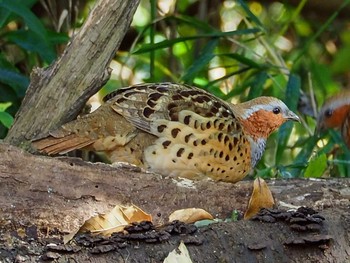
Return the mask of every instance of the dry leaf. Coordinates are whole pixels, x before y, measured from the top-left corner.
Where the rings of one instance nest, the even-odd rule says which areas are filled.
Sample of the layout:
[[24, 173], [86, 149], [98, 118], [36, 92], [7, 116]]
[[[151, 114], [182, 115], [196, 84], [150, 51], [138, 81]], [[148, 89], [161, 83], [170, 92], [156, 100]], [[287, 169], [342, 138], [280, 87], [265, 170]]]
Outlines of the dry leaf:
[[145, 221], [152, 221], [152, 217], [141, 209], [139, 207], [132, 205], [133, 206], [124, 207], [120, 207], [123, 214], [129, 223]]
[[268, 186], [265, 181], [261, 178], [257, 177], [254, 181], [253, 187], [253, 191], [246, 211], [244, 217], [244, 219], [249, 219], [255, 215], [263, 208], [271, 208], [273, 207], [275, 203], [271, 192]]
[[169, 222], [171, 222], [177, 220], [186, 223], [192, 223], [201, 220], [208, 219], [212, 220], [213, 218], [213, 216], [204, 210], [203, 209], [195, 208], [188, 208], [186, 209], [182, 209], [174, 211], [169, 217]]
[[187, 248], [183, 242], [182, 240], [178, 248], [178, 249], [180, 253], [177, 252], [177, 249], [175, 249], [169, 253], [169, 255], [164, 259], [163, 263], [192, 263], [192, 261], [191, 259], [188, 251]]
[[136, 206], [132, 205], [127, 207], [117, 205], [107, 214], [101, 214], [90, 218], [81, 226], [79, 230], [69, 234], [64, 237], [64, 243], [68, 242], [78, 233], [88, 232], [89, 231], [93, 234], [100, 234], [104, 236], [109, 236], [113, 233], [123, 231], [125, 227], [132, 223], [144, 221], [152, 221], [152, 217]]

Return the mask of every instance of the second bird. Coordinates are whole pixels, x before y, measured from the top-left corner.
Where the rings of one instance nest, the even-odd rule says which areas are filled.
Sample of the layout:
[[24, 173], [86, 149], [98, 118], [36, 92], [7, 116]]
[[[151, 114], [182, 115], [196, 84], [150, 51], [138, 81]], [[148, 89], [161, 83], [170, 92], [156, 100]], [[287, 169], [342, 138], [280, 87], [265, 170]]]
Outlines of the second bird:
[[318, 116], [317, 123], [317, 127], [316, 131], [319, 133], [327, 129], [339, 129], [341, 133], [343, 139], [348, 148], [350, 148], [350, 91], [343, 91], [327, 99], [321, 108]]

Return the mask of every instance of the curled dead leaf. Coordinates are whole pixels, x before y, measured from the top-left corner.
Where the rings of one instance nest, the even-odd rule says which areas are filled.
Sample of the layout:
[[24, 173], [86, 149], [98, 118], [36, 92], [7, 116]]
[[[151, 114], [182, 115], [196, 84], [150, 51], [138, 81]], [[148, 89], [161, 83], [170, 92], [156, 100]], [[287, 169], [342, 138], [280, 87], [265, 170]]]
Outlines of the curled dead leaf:
[[192, 223], [201, 220], [208, 219], [212, 220], [213, 218], [213, 216], [204, 210], [199, 208], [189, 208], [185, 209], [182, 209], [174, 211], [169, 217], [169, 222], [171, 222], [177, 220], [186, 223]]
[[133, 223], [144, 221], [152, 221], [152, 216], [146, 213], [138, 207], [134, 205], [128, 206], [124, 206], [116, 205], [110, 212], [106, 214], [100, 214], [89, 219], [82, 225], [78, 231], [73, 232], [69, 234], [64, 237], [64, 243], [69, 242], [77, 233], [90, 232], [95, 235], [99, 234], [105, 236], [109, 236], [113, 233], [123, 231], [125, 227]]
[[248, 207], [245, 213], [244, 218], [246, 220], [251, 218], [257, 214], [262, 208], [271, 208], [273, 207], [275, 203], [271, 192], [267, 184], [264, 179], [257, 177], [254, 181], [253, 187], [253, 191], [251, 197], [249, 201]]

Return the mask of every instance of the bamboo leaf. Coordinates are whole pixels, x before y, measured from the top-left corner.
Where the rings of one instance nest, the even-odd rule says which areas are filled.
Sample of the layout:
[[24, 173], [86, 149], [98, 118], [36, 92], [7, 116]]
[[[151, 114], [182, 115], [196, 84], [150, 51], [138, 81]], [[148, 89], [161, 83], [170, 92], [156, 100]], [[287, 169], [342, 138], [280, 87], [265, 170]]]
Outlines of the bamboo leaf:
[[262, 95], [263, 87], [268, 77], [267, 73], [264, 71], [262, 72], [261, 72], [255, 77], [250, 89], [247, 99], [248, 100], [250, 100], [257, 97]]
[[16, 44], [26, 50], [33, 52], [38, 53], [43, 60], [48, 63], [50, 63], [56, 58], [56, 54], [53, 45], [50, 45], [48, 41], [42, 41], [41, 38], [34, 34], [30, 31], [22, 30], [19, 30], [8, 33], [6, 36], [10, 41]]
[[221, 54], [217, 54], [217, 56], [223, 56], [228, 57], [234, 59], [243, 64], [251, 67], [252, 68], [257, 68], [261, 69], [266, 67], [266, 65], [256, 63], [256, 62], [244, 56], [237, 53], [223, 53]]
[[29, 84], [29, 79], [25, 76], [21, 74], [11, 70], [3, 68], [0, 68], [0, 82], [1, 82], [10, 86], [14, 89], [18, 97], [23, 97], [26, 89]]
[[194, 28], [196, 28], [208, 33], [209, 32], [218, 31], [217, 29], [210, 26], [209, 24], [197, 19], [194, 17], [192, 17], [184, 15], [178, 15], [174, 16], [168, 17], [182, 23], [187, 24]]
[[314, 177], [312, 178], [317, 178], [321, 177], [324, 173], [327, 167], [327, 159], [326, 154], [322, 154], [318, 156], [310, 161], [308, 166], [306, 170], [305, 171], [304, 176], [305, 178], [309, 178]]
[[247, 1], [242, 0], [238, 0], [239, 3], [242, 7], [250, 19], [258, 26], [262, 29], [264, 29], [264, 27], [260, 20], [255, 16], [249, 8], [246, 2]]
[[256, 28], [251, 28], [253, 29], [248, 29], [232, 31], [224, 32], [215, 32], [203, 34], [201, 34], [193, 36], [180, 37], [175, 39], [166, 40], [153, 44], [145, 44], [141, 47], [133, 52], [131, 53], [135, 54], [139, 54], [148, 52], [159, 49], [171, 47], [173, 45], [177, 43], [186, 41], [190, 40], [194, 40], [204, 38], [213, 38], [228, 37], [238, 35], [253, 34], [259, 32], [260, 30]]
[[41, 22], [32, 12], [26, 5], [22, 4], [22, 2], [18, 0], [14, 0], [8, 1], [4, 0], [0, 0], [0, 7], [2, 7], [16, 14], [22, 18], [25, 22], [28, 27], [34, 32], [39, 35], [42, 39], [46, 39], [46, 30], [42, 23]]
[[3, 112], [12, 105], [12, 102], [3, 102], [5, 103], [0, 103], [0, 112]]
[[201, 54], [188, 69], [181, 79], [185, 82], [190, 83], [198, 72], [202, 69], [207, 66], [214, 56], [214, 51], [218, 43], [218, 38], [216, 38], [209, 41], [209, 42], [204, 48]]
[[14, 120], [13, 118], [9, 113], [5, 112], [0, 112], [0, 121], [6, 128], [10, 128]]
[[[299, 76], [291, 74], [287, 83], [286, 98], [285, 102], [289, 109], [293, 111], [296, 111], [300, 94], [301, 82]], [[285, 149], [292, 130], [294, 123], [293, 123], [289, 121], [281, 126], [279, 130], [278, 137], [278, 145], [275, 160], [276, 158], [276, 163], [277, 165], [280, 161], [282, 157], [283, 152]]]

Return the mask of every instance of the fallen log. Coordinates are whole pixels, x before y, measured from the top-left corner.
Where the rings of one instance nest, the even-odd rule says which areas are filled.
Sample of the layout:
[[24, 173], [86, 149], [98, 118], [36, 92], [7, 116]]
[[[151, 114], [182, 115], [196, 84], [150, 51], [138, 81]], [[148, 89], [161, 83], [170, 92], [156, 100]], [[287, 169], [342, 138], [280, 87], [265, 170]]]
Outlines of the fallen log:
[[198, 228], [190, 233], [174, 233], [162, 242], [158, 239], [151, 243], [142, 234], [140, 239], [124, 240], [122, 245], [111, 240], [93, 240], [62, 245], [62, 236], [78, 227], [91, 216], [108, 211], [117, 204], [135, 204], [153, 215], [155, 226], [167, 222], [168, 215], [174, 210], [189, 207], [197, 207], [205, 209], [217, 218], [224, 219], [229, 217], [234, 209], [241, 211], [245, 210], [252, 188], [252, 181], [243, 181], [234, 185], [227, 183], [207, 181], [192, 182], [163, 177], [126, 165], [119, 167], [97, 163], [88, 163], [76, 158], [63, 157], [57, 158], [32, 155], [8, 144], [0, 144], [0, 261], [5, 262], [36, 262], [40, 260], [58, 260], [64, 263], [73, 259], [77, 262], [126, 262], [162, 262], [169, 252], [178, 246], [182, 239], [186, 244], [193, 262], [346, 262], [350, 260], [349, 234], [350, 224], [350, 179], [330, 179], [308, 180], [304, 179], [282, 180], [272, 180], [268, 183], [278, 203], [288, 207], [295, 206], [306, 206], [317, 210], [324, 219], [317, 228], [299, 229], [284, 221], [276, 220], [272, 222], [263, 219], [251, 221], [240, 220], [232, 222], [222, 222]]

